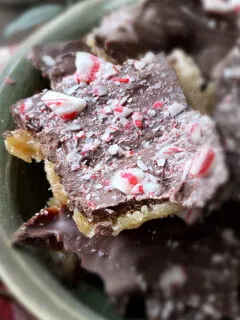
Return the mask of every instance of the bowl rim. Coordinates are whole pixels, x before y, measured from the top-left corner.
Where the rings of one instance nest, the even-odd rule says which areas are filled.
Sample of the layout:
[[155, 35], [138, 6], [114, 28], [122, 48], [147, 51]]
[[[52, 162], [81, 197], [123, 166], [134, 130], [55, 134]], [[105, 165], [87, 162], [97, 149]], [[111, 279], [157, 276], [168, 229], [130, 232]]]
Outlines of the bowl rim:
[[[12, 293], [21, 304], [33, 315], [40, 320], [104, 320], [105, 318], [94, 311], [66, 291], [66, 301], [57, 296], [51, 296], [44, 286], [43, 282], [34, 274], [34, 270], [27, 265], [27, 257], [24, 252], [11, 248], [10, 241], [0, 221], [0, 276], [4, 281]], [[137, 0], [85, 0], [71, 7], [66, 12], [61, 14], [56, 18], [43, 26], [29, 36], [20, 46], [20, 47], [4, 69], [0, 75], [0, 97], [4, 96], [6, 88], [4, 81], [5, 78], [13, 73], [27, 54], [33, 45], [44, 43], [51, 42], [51, 32], [56, 32], [70, 21], [76, 21], [81, 16], [83, 19], [84, 27], [87, 28], [88, 22], [86, 17], [84, 21], [84, 13], [94, 11], [94, 17], [89, 16], [89, 20], [99, 19], [106, 13], [125, 4], [129, 4]], [[7, 210], [4, 201], [9, 198], [10, 191], [7, 187], [6, 183], [8, 176], [7, 170], [11, 164], [11, 160], [5, 163], [7, 168], [0, 174], [0, 180], [2, 180], [2, 185], [0, 188], [0, 213]], [[65, 33], [64, 38], [69, 37], [71, 40], [73, 31], [77, 31], [77, 26], [71, 25]], [[25, 282], [27, 273], [31, 279], [31, 289], [29, 293], [28, 283]], [[34, 289], [42, 299], [40, 305], [37, 298], [33, 294]], [[60, 33], [55, 41], [63, 40]], [[46, 273], [45, 282], [51, 276]], [[59, 290], [63, 289], [59, 283]]]

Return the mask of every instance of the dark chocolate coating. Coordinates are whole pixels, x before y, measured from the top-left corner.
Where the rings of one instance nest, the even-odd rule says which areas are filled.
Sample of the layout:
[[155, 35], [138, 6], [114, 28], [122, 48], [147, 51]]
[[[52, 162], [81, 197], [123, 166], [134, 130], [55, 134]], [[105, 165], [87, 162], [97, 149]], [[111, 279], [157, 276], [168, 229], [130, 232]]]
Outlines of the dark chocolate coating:
[[226, 150], [227, 160], [231, 175], [230, 194], [234, 199], [240, 200], [240, 126], [240, 54], [240, 39], [237, 45], [233, 48], [226, 58], [218, 66], [215, 71], [215, 76], [217, 84], [216, 94], [217, 102], [214, 113], [214, 118], [222, 135], [223, 144]]
[[[15, 121], [19, 127], [29, 129], [41, 145], [42, 151], [47, 159], [54, 163], [56, 172], [67, 192], [72, 209], [77, 208], [86, 216], [96, 221], [138, 210], [145, 205], [149, 206], [166, 201], [177, 202], [191, 208], [195, 207], [202, 208], [214, 196], [217, 191], [227, 180], [227, 172], [222, 151], [213, 122], [207, 116], [203, 116], [189, 108], [174, 71], [170, 67], [164, 55], [160, 54], [139, 60], [145, 64], [141, 70], [137, 69], [134, 62], [129, 59], [120, 69], [115, 82], [114, 78], [106, 80], [95, 80], [88, 85], [82, 87], [77, 84], [73, 75], [64, 78], [57, 85], [57, 90], [66, 93], [72, 90], [71, 94], [87, 100], [87, 106], [74, 120], [64, 121], [41, 101], [44, 92], [26, 100], [22, 100], [12, 107], [12, 113]], [[145, 176], [156, 179], [160, 188], [155, 192], [133, 195], [123, 193], [116, 188], [110, 190], [106, 186], [119, 169], [137, 168], [139, 159], [145, 164]], [[213, 168], [209, 175], [194, 178], [189, 174], [187, 165], [192, 161], [197, 163], [200, 152], [209, 146], [214, 149], [215, 155], [215, 160]], [[125, 117], [128, 125], [122, 124], [117, 112], [119, 104], [121, 108], [127, 108], [135, 113], [139, 112], [142, 118], [140, 128], [135, 125], [130, 115]], [[162, 166], [154, 160], [161, 148], [173, 148], [173, 152]], [[196, 122], [200, 127], [200, 135], [197, 142], [192, 141], [189, 133]], [[100, 96], [94, 95], [94, 88], [100, 84], [106, 89], [106, 93]], [[108, 150], [111, 145], [116, 145], [121, 148], [123, 154], [111, 154]], [[22, 114], [22, 103], [27, 103], [31, 106]], [[97, 140], [98, 146], [86, 151], [86, 145], [93, 145]], [[85, 134], [85, 138], [77, 138], [76, 134], [83, 130]], [[160, 101], [161, 108], [155, 108], [154, 103]], [[105, 113], [104, 108], [110, 108], [113, 103], [113, 108]], [[106, 137], [106, 133], [113, 128], [113, 132]], [[132, 151], [132, 156], [128, 156], [128, 151]], [[126, 83], [121, 80], [131, 79]], [[103, 66], [107, 63], [102, 61]]]
[[235, 41], [239, 32], [236, 14], [231, 14], [224, 16], [210, 14], [205, 12], [202, 7], [201, 0], [183, 0], [179, 1], [173, 0], [143, 0], [131, 6], [119, 10], [105, 17], [101, 25], [93, 31], [96, 46], [103, 50], [109, 56], [117, 61], [124, 62], [128, 57], [135, 58], [147, 51], [151, 50], [155, 52], [163, 51], [168, 52], [175, 48], [182, 48], [191, 55], [194, 56], [205, 76], [210, 77], [213, 66], [224, 57]]
[[[62, 77], [68, 75], [73, 74], [75, 70], [70, 67], [74, 64], [69, 65], [69, 69], [65, 64], [66, 59], [73, 57], [72, 61], [74, 61], [76, 54], [76, 52], [81, 51], [89, 51], [89, 47], [85, 43], [84, 39], [80, 39], [80, 40], [65, 42], [54, 43], [52, 44], [38, 45], [34, 46], [28, 57], [34, 67], [41, 71], [44, 77], [48, 77], [53, 83], [50, 84], [53, 89], [55, 86], [56, 76], [58, 80], [61, 74], [61, 80]], [[65, 71], [61, 73], [60, 70], [64, 68]], [[58, 70], [56, 75], [56, 69]]]
[[135, 230], [122, 232], [118, 237], [99, 236], [89, 239], [79, 232], [72, 218], [71, 212], [66, 208], [62, 208], [59, 212], [55, 209], [49, 209], [43, 210], [20, 228], [15, 235], [14, 242], [18, 244], [26, 243], [34, 245], [45, 245], [55, 248], [63, 248], [77, 254], [82, 261], [82, 268], [97, 274], [103, 279], [106, 290], [112, 301], [126, 301], [134, 296], [142, 296], [145, 300], [149, 319], [183, 320], [190, 319], [221, 319], [225, 316], [236, 320], [240, 315], [238, 290], [240, 270], [240, 228], [239, 204], [233, 203], [225, 206], [223, 210], [210, 215], [204, 222], [199, 222], [192, 226], [188, 226], [176, 216], [149, 222]]

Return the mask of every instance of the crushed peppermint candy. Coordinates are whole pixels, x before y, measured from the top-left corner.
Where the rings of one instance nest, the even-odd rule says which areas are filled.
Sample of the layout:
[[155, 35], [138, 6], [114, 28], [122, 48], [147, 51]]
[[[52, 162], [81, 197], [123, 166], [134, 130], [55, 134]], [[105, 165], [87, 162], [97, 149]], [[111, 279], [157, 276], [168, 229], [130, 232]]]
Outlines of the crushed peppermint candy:
[[131, 193], [133, 195], [143, 194], [144, 193], [143, 186], [142, 184], [137, 184], [132, 188]]
[[201, 127], [198, 123], [194, 123], [191, 127], [189, 135], [190, 140], [194, 143], [196, 144], [200, 142], [201, 141], [202, 131]]
[[233, 12], [234, 14], [234, 12], [238, 13], [240, 10], [240, 0], [227, 0], [229, 1], [223, 0], [202, 0], [204, 10], [205, 10], [211, 13], [225, 14]]
[[118, 74], [119, 72], [119, 67], [109, 62], [107, 63], [105, 62], [103, 67], [102, 68], [103, 72], [102, 70], [102, 75], [103, 79], [108, 79]]
[[173, 155], [177, 153], [183, 152], [184, 150], [175, 146], [167, 146], [163, 148], [158, 152], [157, 151], [155, 158], [158, 159], [167, 159]]
[[47, 106], [64, 121], [70, 121], [77, 117], [80, 112], [85, 108], [87, 104], [83, 99], [70, 96], [57, 92], [49, 90], [48, 92], [43, 95], [41, 99], [44, 103]]
[[27, 99], [22, 103], [21, 104], [19, 108], [19, 111], [21, 115], [25, 115], [26, 113], [30, 111], [33, 106], [33, 104], [32, 99]]
[[121, 105], [119, 105], [114, 108], [114, 112], [117, 116], [121, 118], [125, 118], [129, 116], [132, 112], [133, 111], [129, 108]]
[[148, 168], [146, 164], [141, 160], [139, 160], [137, 161], [137, 165], [141, 170], [145, 171], [149, 169]]
[[178, 217], [184, 220], [186, 224], [191, 225], [195, 223], [198, 220], [202, 213], [202, 210], [198, 208], [191, 208], [189, 209], [184, 211], [177, 214]]
[[126, 194], [131, 194], [133, 187], [143, 180], [144, 176], [144, 172], [141, 170], [137, 168], [133, 168], [131, 169], [121, 170], [116, 172], [111, 181], [111, 183], [112, 187], [117, 189], [122, 192]]
[[131, 80], [127, 77], [125, 78], [112, 78], [113, 81], [120, 83], [127, 83]]
[[174, 103], [170, 105], [167, 107], [169, 112], [171, 116], [175, 116], [182, 112], [182, 111], [186, 109], [186, 106], [178, 103], [176, 102], [174, 102]]
[[108, 151], [111, 155], [124, 154], [124, 150], [118, 145], [116, 144], [114, 144], [110, 146], [108, 150]]
[[143, 116], [141, 112], [133, 112], [132, 117], [133, 122], [136, 127], [141, 128], [142, 128], [143, 124]]
[[89, 83], [95, 80], [96, 75], [100, 68], [100, 59], [94, 55], [86, 52], [77, 52], [76, 57], [75, 64], [77, 69], [75, 74], [77, 82], [79, 83], [82, 81]]
[[153, 108], [157, 109], [161, 109], [163, 106], [163, 102], [159, 101], [157, 101], [153, 104]]
[[185, 271], [182, 266], [176, 265], [171, 267], [164, 272], [163, 273], [160, 278], [159, 283], [161, 289], [166, 292], [171, 292], [175, 289], [184, 285], [187, 279], [187, 276]]
[[197, 156], [193, 161], [192, 165], [189, 172], [191, 177], [202, 177], [208, 175], [213, 165], [215, 158], [215, 154], [214, 150], [210, 147], [207, 146], [203, 148], [202, 149]]
[[143, 183], [143, 189], [144, 193], [149, 195], [151, 195], [149, 196], [154, 195], [159, 192], [160, 188], [160, 187], [159, 183], [155, 182], [145, 182], [147, 183]]
[[97, 84], [97, 85], [93, 87], [93, 94], [97, 96], [103, 96], [107, 94], [108, 90], [106, 86], [101, 84]]

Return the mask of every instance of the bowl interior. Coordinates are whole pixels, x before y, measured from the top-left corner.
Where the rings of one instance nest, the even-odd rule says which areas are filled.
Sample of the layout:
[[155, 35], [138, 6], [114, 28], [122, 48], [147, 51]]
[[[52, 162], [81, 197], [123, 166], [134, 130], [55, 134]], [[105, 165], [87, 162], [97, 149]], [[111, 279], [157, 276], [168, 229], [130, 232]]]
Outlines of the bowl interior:
[[[54, 319], [59, 320], [86, 319], [90, 320], [101, 319], [122, 319], [115, 315], [106, 296], [103, 292], [102, 288], [87, 280], [83, 280], [80, 285], [71, 289], [65, 288], [40, 260], [33, 251], [19, 250], [11, 248], [11, 240], [13, 232], [26, 220], [45, 205], [48, 195], [48, 184], [44, 175], [42, 165], [32, 164], [30, 165], [8, 155], [4, 148], [3, 139], [0, 139], [0, 269], [0, 274], [15, 296], [38, 318], [42, 320]], [[33, 68], [25, 58], [26, 54], [34, 44], [66, 40], [78, 38], [92, 29], [107, 12], [124, 4], [132, 2], [132, 0], [93, 0], [82, 2], [69, 10], [64, 14], [40, 29], [25, 41], [19, 51], [11, 61], [0, 78], [0, 134], [7, 130], [13, 129], [14, 125], [8, 108], [19, 99], [30, 96], [47, 85], [46, 81], [42, 79], [40, 73]], [[5, 84], [4, 80], [7, 75], [15, 82], [13, 85]]]

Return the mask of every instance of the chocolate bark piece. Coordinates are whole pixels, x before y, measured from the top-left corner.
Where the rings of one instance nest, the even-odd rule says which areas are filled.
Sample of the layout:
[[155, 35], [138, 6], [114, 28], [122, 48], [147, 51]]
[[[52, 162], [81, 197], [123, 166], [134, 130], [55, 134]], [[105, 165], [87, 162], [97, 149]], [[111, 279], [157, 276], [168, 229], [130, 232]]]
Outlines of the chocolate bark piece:
[[164, 0], [160, 1], [152, 0], [144, 0], [132, 5], [121, 9], [105, 17], [100, 26], [93, 31], [88, 38], [88, 43], [96, 52], [109, 57], [118, 62], [122, 62], [129, 58], [135, 58], [147, 51], [152, 50], [156, 52], [163, 51], [168, 52], [175, 48], [181, 48], [195, 57], [206, 76], [210, 76], [212, 68], [218, 61], [222, 59], [234, 43], [239, 31], [237, 23], [237, 14], [230, 14], [223, 16], [216, 14], [211, 14], [205, 11], [200, 0], [195, 1], [185, 0], [178, 1], [172, 0]]
[[71, 212], [65, 207], [59, 209], [45, 209], [21, 227], [15, 235], [14, 243], [21, 244], [25, 243], [35, 245], [44, 244], [48, 246], [59, 247], [78, 254], [84, 269], [97, 274], [103, 279], [106, 290], [112, 301], [127, 300], [134, 296], [141, 296], [146, 300], [148, 319], [199, 319], [197, 315], [201, 314], [200, 319], [220, 319], [225, 316], [236, 320], [240, 315], [238, 291], [240, 264], [240, 234], [238, 226], [240, 222], [239, 213], [239, 203], [227, 204], [221, 212], [216, 212], [205, 219], [204, 223], [200, 221], [193, 226], [188, 226], [177, 217], [162, 219], [148, 222], [136, 230], [122, 232], [118, 237], [98, 236], [90, 239], [81, 234], [74, 223]]
[[[72, 75], [64, 78], [58, 85], [57, 89], [65, 93], [47, 91], [21, 101], [12, 107], [12, 114], [19, 127], [30, 130], [36, 140], [40, 144], [45, 158], [53, 163], [57, 174], [68, 195], [71, 208], [81, 212], [89, 221], [110, 223], [122, 215], [137, 213], [141, 217], [148, 217], [157, 205], [167, 201], [188, 207], [202, 208], [212, 199], [217, 191], [227, 180], [227, 170], [224, 163], [224, 157], [214, 125], [211, 119], [192, 110], [188, 106], [175, 74], [162, 54], [157, 55], [149, 54], [139, 61], [128, 60], [122, 67], [113, 65], [88, 53], [78, 52], [76, 60], [77, 71]], [[71, 92], [72, 96], [65, 95]]]
[[231, 177], [230, 181], [231, 185], [230, 196], [236, 199], [240, 199], [240, 147], [240, 130], [239, 126], [240, 118], [240, 111], [239, 107], [240, 101], [240, 40], [238, 43], [231, 51], [225, 60], [221, 62], [217, 69], [215, 70], [215, 74], [217, 85], [216, 96], [217, 94], [217, 104], [215, 108], [214, 116], [221, 133], [224, 146], [226, 150], [226, 154], [228, 165], [230, 169]]
[[[34, 46], [31, 52], [29, 53], [28, 58], [31, 62], [35, 68], [41, 71], [44, 77], [50, 77], [51, 80], [51, 73], [53, 69], [54, 71], [57, 65], [59, 69], [62, 68], [66, 68], [65, 62], [68, 57], [75, 57], [77, 51], [90, 51], [83, 38], [79, 40], [66, 42], [61, 42], [50, 44], [44, 44]], [[71, 73], [69, 69], [70, 73], [64, 72], [64, 75], [68, 75], [74, 72], [74, 69]]]

